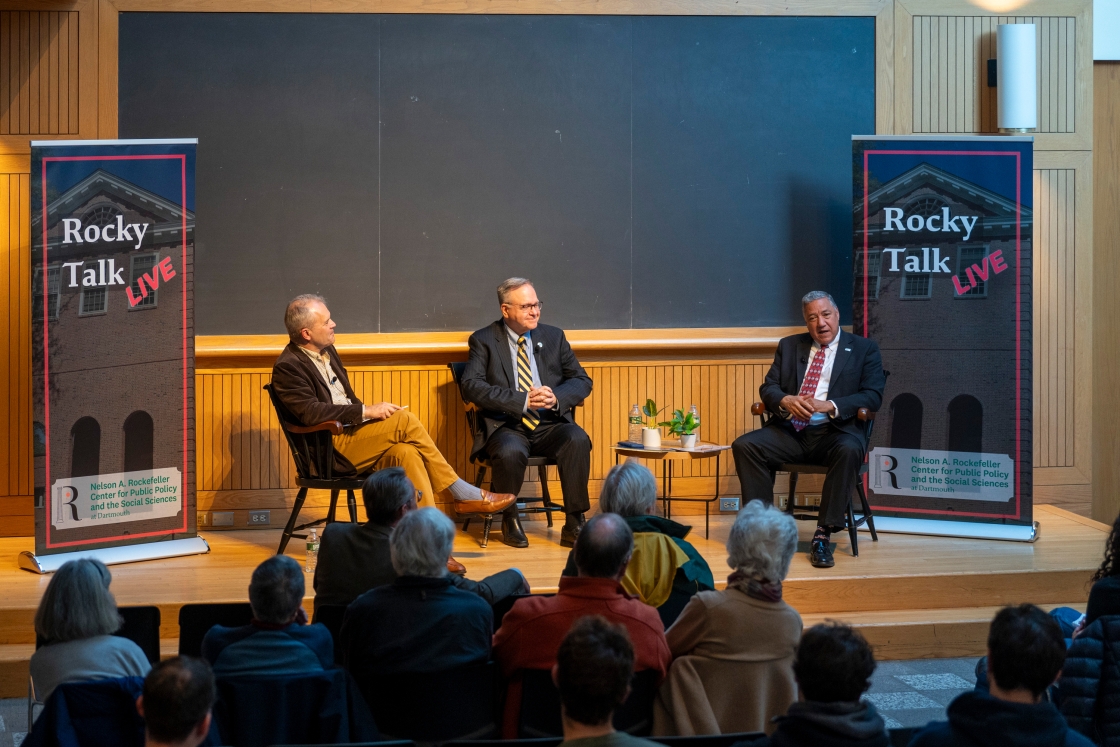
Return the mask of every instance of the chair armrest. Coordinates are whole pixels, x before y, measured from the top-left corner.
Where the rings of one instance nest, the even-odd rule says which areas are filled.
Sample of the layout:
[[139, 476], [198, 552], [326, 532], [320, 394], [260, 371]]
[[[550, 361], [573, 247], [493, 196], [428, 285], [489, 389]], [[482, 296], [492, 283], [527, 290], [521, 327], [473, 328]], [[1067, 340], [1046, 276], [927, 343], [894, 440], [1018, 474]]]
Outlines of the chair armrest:
[[339, 435], [343, 432], [344, 424], [340, 421], [335, 420], [333, 421], [327, 421], [311, 426], [298, 426], [285, 423], [282, 424], [284, 429], [291, 433], [306, 434], [321, 431], [328, 431], [333, 435]]
[[860, 408], [857, 412], [857, 419], [867, 422], [875, 420], [877, 413], [866, 408]]
[[766, 406], [761, 402], [754, 402], [751, 407], [751, 411], [752, 415], [758, 416], [762, 416], [766, 411]]

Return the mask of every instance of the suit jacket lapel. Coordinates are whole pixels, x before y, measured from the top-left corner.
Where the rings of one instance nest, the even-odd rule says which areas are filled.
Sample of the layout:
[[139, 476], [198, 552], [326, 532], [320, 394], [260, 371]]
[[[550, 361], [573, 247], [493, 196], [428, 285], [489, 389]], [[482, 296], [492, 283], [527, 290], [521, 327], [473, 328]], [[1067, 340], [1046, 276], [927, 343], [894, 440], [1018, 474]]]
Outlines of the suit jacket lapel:
[[808, 364], [808, 357], [812, 344], [812, 338], [806, 335], [798, 339], [796, 363], [796, 390], [791, 394], [798, 395], [807, 370]]
[[833, 389], [839, 375], [852, 356], [851, 349], [851, 339], [845, 340], [846, 333], [841, 330], [830, 377], [828, 393], [831, 398], [833, 395]]
[[510, 351], [508, 334], [503, 321], [497, 321], [494, 326], [495, 338], [498, 349], [498, 357], [502, 364], [503, 369], [507, 378], [507, 385], [512, 389], [516, 390], [517, 388], [514, 377]]

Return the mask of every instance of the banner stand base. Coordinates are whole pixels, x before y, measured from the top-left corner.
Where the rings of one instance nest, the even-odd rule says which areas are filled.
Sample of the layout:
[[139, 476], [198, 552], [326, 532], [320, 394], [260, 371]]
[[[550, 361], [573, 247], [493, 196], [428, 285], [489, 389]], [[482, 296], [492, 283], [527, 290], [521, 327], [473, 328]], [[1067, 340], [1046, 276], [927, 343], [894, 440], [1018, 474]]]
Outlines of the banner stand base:
[[189, 538], [141, 544], [38, 556], [28, 551], [21, 552], [18, 558], [19, 568], [35, 573], [44, 574], [53, 573], [67, 561], [83, 558], [93, 558], [109, 565], [210, 553], [210, 547], [202, 537]]
[[[979, 539], [1014, 541], [1033, 543], [1039, 538], [1040, 524], [1036, 521], [1029, 525], [1009, 525], [972, 522], [946, 521], [885, 516], [874, 516], [876, 532], [912, 534]], [[860, 527], [861, 532], [870, 532], [866, 524]]]

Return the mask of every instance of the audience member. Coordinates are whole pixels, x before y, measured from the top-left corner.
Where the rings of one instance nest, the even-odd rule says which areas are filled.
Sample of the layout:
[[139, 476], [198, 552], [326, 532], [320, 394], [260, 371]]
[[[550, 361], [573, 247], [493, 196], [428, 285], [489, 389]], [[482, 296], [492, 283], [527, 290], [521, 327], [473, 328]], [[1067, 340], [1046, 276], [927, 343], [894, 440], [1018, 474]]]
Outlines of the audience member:
[[634, 650], [624, 626], [612, 624], [599, 614], [578, 619], [562, 640], [557, 653], [557, 662], [553, 669], [553, 679], [560, 693], [564, 745], [583, 747], [652, 747], [655, 743], [614, 730], [613, 713], [628, 698], [634, 667]]
[[520, 706], [521, 683], [517, 674], [522, 670], [550, 670], [555, 663], [559, 645], [575, 620], [588, 615], [599, 615], [626, 628], [633, 643], [636, 670], [655, 670], [663, 677], [671, 659], [662, 624], [656, 610], [627, 595], [620, 584], [633, 551], [633, 534], [622, 518], [613, 513], [597, 514], [587, 522], [577, 538], [573, 552], [579, 576], [560, 578], [558, 594], [551, 597], [531, 597], [518, 600], [506, 615], [494, 638], [494, 654], [507, 678], [511, 679], [507, 695], [503, 730], [508, 738], [514, 738]]
[[[626, 592], [656, 608], [666, 629], [672, 624], [693, 595], [698, 592], [715, 588], [711, 571], [705, 560], [685, 538], [692, 528], [656, 515], [656, 482], [650, 470], [636, 461], [628, 461], [612, 468], [604, 480], [599, 500], [599, 511], [621, 515], [634, 534], [634, 552], [621, 583]], [[573, 552], [569, 554], [563, 576], [577, 576]]]
[[1097, 744], [1107, 747], [1120, 747], [1120, 639], [1120, 615], [1107, 615], [1097, 619], [1080, 633], [1072, 642], [1063, 667], [1056, 699], [1061, 713], [1071, 727]]
[[1049, 615], [1032, 604], [1003, 608], [995, 617], [989, 630], [987, 664], [989, 693], [978, 689], [964, 693], [952, 701], [947, 710], [948, 721], [931, 723], [914, 737], [909, 747], [1088, 747], [1092, 742], [1069, 727], [1056, 707], [1041, 697], [1059, 675], [1066, 656], [1066, 648], [1060, 627]]
[[437, 509], [428, 507], [406, 513], [397, 523], [390, 536], [391, 561], [397, 575], [392, 583], [365, 592], [350, 605], [343, 620], [340, 637], [344, 664], [365, 689], [367, 683], [402, 672], [419, 673], [439, 672], [486, 661], [490, 658], [493, 614], [489, 605], [479, 596], [457, 588], [446, 572], [445, 561], [452, 547], [455, 525]]
[[214, 678], [210, 667], [204, 660], [184, 656], [179, 656], [157, 663], [145, 680], [142, 694], [137, 700], [137, 710], [145, 721], [145, 747], [196, 747], [206, 740], [211, 726], [211, 710], [216, 698]]
[[307, 617], [302, 605], [305, 588], [303, 570], [297, 562], [288, 556], [276, 555], [262, 562], [253, 572], [248, 592], [253, 618], [249, 625], [233, 628], [216, 625], [207, 632], [202, 643], [202, 656], [210, 663], [217, 677], [266, 676], [289, 677], [323, 671], [332, 667], [334, 658], [332, 636], [325, 626], [318, 624], [307, 625]]
[[1084, 615], [1071, 607], [1060, 607], [1053, 609], [1050, 613], [1060, 625], [1067, 640], [1075, 638], [1086, 628], [1100, 617], [1111, 615], [1120, 615], [1120, 514], [1114, 521], [1109, 537], [1106, 541], [1103, 561], [1091, 579], [1092, 585]]
[[779, 717], [769, 743], [770, 747], [800, 747], [807, 744], [816, 747], [889, 747], [890, 743], [884, 721], [871, 703], [861, 701], [862, 694], [869, 688], [876, 664], [871, 648], [861, 634], [849, 626], [837, 623], [827, 623], [814, 626], [805, 632], [798, 647], [793, 669], [800, 689], [800, 700], [791, 704], [785, 716]]
[[151, 667], [142, 649], [131, 640], [113, 635], [123, 624], [113, 596], [109, 590], [112, 575], [102, 562], [88, 557], [64, 563], [53, 575], [41, 600], [34, 619], [35, 632], [42, 645], [30, 658], [30, 672], [37, 699], [45, 701], [60, 683], [146, 675]]
[[797, 547], [797, 528], [794, 518], [767, 504], [754, 500], [738, 513], [727, 540], [728, 564], [733, 569], [724, 591], [704, 591], [695, 595], [666, 634], [674, 660], [655, 707], [654, 734], [696, 735], [773, 730], [772, 719], [785, 712], [798, 693], [792, 666], [803, 626], [798, 612], [782, 600], [782, 585]]
[[[316, 608], [324, 604], [347, 605], [366, 591], [392, 583], [397, 576], [391, 561], [389, 538], [393, 528], [406, 513], [417, 509], [416, 490], [402, 467], [390, 467], [373, 473], [364, 483], [362, 493], [367, 519], [365, 524], [335, 522], [327, 525], [323, 533], [313, 582]], [[529, 587], [519, 569], [508, 569], [476, 582], [457, 575], [450, 577], [452, 584], [461, 590], [477, 594], [491, 605], [514, 594], [528, 593]]]

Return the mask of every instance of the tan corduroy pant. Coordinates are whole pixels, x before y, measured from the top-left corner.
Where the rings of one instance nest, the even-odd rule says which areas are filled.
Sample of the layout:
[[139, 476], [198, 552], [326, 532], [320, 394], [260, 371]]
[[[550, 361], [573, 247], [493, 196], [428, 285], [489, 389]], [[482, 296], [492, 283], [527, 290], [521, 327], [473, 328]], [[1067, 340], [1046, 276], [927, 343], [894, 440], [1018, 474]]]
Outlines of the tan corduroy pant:
[[416, 488], [422, 492], [421, 504], [428, 506], [435, 506], [435, 493], [445, 490], [459, 478], [440, 452], [418, 418], [407, 410], [400, 410], [383, 421], [371, 421], [360, 426], [348, 428], [334, 439], [335, 448], [361, 472], [396, 466], [402, 467]]

